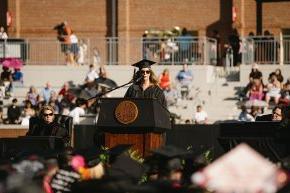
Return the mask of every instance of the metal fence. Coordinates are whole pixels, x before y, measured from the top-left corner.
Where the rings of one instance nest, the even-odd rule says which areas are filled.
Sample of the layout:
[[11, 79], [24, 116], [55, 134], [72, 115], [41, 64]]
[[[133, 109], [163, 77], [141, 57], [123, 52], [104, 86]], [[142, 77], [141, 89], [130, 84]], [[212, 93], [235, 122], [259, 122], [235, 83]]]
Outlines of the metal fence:
[[53, 38], [29, 38], [18, 41], [9, 40], [0, 42], [0, 58], [7, 57], [13, 57], [22, 58], [27, 65], [61, 65], [68, 64], [66, 65], [88, 64], [93, 63], [109, 65], [130, 64], [139, 60], [145, 58], [158, 62], [160, 64], [172, 65], [181, 64], [186, 61], [196, 64], [211, 65], [216, 65], [217, 51], [216, 40], [205, 37], [191, 37], [189, 38], [171, 38], [167, 39], [161, 38], [132, 38], [128, 39], [122, 38], [79, 38], [79, 44], [74, 46], [60, 43], [59, 41]]
[[272, 36], [249, 36], [251, 37], [247, 37], [241, 38], [241, 46], [240, 50], [242, 57], [242, 63], [245, 64], [251, 64], [255, 63], [262, 64], [290, 64], [290, 36], [280, 36], [276, 37]]

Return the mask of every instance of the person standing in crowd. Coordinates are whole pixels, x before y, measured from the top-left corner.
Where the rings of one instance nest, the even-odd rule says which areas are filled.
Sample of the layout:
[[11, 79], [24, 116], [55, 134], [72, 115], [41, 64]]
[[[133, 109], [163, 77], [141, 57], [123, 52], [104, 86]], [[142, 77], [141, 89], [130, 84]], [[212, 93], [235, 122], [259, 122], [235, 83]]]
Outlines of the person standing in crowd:
[[101, 59], [99, 51], [97, 47], [94, 47], [93, 50], [93, 65], [96, 66], [100, 66], [101, 62]]
[[79, 54], [78, 39], [74, 32], [72, 30], [70, 37], [69, 36], [70, 40], [70, 50], [69, 63], [67, 64], [72, 65], [77, 65], [77, 62], [76, 62], [78, 58]]
[[42, 91], [41, 94], [43, 98], [47, 105], [50, 100], [52, 93], [53, 92], [54, 92], [52, 88], [51, 89], [51, 85], [50, 82], [47, 82], [45, 87]]
[[188, 68], [188, 66], [186, 62], [183, 65], [182, 71], [181, 69], [179, 72], [176, 78], [179, 84], [182, 98], [184, 99], [188, 97], [190, 85], [192, 84], [193, 77], [192, 73]]
[[254, 78], [252, 82], [252, 85], [249, 91], [248, 96], [249, 96], [249, 100], [262, 100], [264, 95], [263, 90], [264, 89], [261, 79], [255, 78]]
[[5, 30], [3, 26], [1, 26], [0, 29], [0, 39], [4, 39], [4, 40], [8, 39], [8, 35], [7, 34], [5, 31]]
[[176, 37], [177, 42], [179, 42], [179, 55], [178, 60], [182, 62], [182, 61], [187, 60], [191, 61], [192, 54], [191, 47], [192, 38], [188, 32], [186, 28], [183, 28], [181, 34], [181, 36]]
[[240, 48], [240, 42], [239, 35], [237, 29], [233, 29], [233, 30], [232, 34], [228, 37], [229, 43], [233, 51], [233, 65], [236, 66], [241, 62], [241, 56], [239, 52]]
[[21, 68], [14, 68], [14, 73], [13, 71], [12, 77], [13, 81], [17, 82], [21, 82], [19, 83], [23, 84], [23, 74], [20, 69]]
[[242, 110], [240, 114], [239, 115], [238, 120], [240, 121], [251, 122], [255, 121], [254, 117], [248, 112], [246, 107], [244, 104], [242, 107], [241, 105], [241, 110]]
[[272, 74], [270, 78], [269, 76], [269, 84], [267, 86], [267, 91], [265, 99], [267, 104], [269, 105], [270, 100], [273, 98], [276, 106], [277, 105], [278, 105], [280, 97], [281, 97], [281, 92], [280, 94], [282, 87], [282, 83], [279, 81], [278, 80], [276, 74]]
[[65, 82], [63, 86], [59, 92], [58, 95], [62, 97], [62, 101], [63, 100], [67, 103], [72, 103], [75, 98], [74, 94], [69, 90], [69, 83], [67, 82]]
[[282, 90], [281, 93], [281, 97], [279, 101], [279, 103], [281, 103], [287, 106], [288, 105], [290, 105], [290, 81], [288, 80], [284, 85]]
[[79, 45], [79, 52], [78, 59], [77, 61], [79, 65], [84, 65], [86, 60], [88, 47], [84, 40], [82, 39], [81, 38]]
[[16, 98], [15, 97], [12, 101], [12, 104], [8, 107], [7, 114], [8, 118], [7, 116], [7, 121], [5, 121], [9, 124], [19, 124], [20, 122], [21, 110], [19, 106], [17, 105], [17, 101], [18, 102]]
[[164, 70], [160, 76], [159, 77], [159, 86], [164, 90], [166, 90], [169, 86], [170, 88], [170, 83], [171, 83], [169, 71], [168, 69], [164, 69]]
[[94, 65], [92, 63], [89, 67], [89, 71], [86, 76], [85, 79], [85, 83], [91, 83], [93, 82], [99, 77], [97, 71], [96, 73], [96, 69]]
[[218, 30], [213, 30], [212, 33], [212, 38], [214, 38], [216, 40], [217, 44], [217, 65], [219, 66], [223, 65], [221, 63], [221, 42], [220, 40], [221, 38]]
[[158, 85], [158, 80], [155, 75], [151, 68], [151, 67], [155, 62], [145, 59], [144, 59], [140, 61], [132, 65], [132, 66], [140, 68], [136, 75], [134, 84], [129, 87], [124, 97], [133, 98], [148, 98], [157, 99], [160, 103], [162, 106], [167, 107], [166, 101], [165, 98], [163, 91]]
[[87, 106], [87, 101], [85, 99], [79, 98], [76, 100], [77, 107], [76, 107], [67, 115], [73, 117], [73, 123], [75, 124], [79, 124], [80, 122], [80, 116], [81, 116], [85, 115], [85, 110]]
[[68, 144], [70, 139], [69, 138], [68, 130], [60, 125], [61, 124], [57, 123], [55, 119], [54, 108], [48, 105], [43, 105], [39, 112], [39, 122], [38, 124], [34, 124], [29, 130], [26, 135], [29, 136], [54, 136], [61, 137], [64, 141], [67, 145]]
[[35, 87], [33, 86], [32, 85], [29, 89], [29, 90], [26, 95], [26, 100], [29, 100], [34, 107], [37, 105], [38, 101], [38, 96], [39, 96]]
[[3, 66], [2, 69], [3, 71], [1, 73], [1, 81], [3, 82], [5, 90], [5, 96], [11, 97], [9, 96], [11, 96], [12, 88], [12, 83], [13, 81], [12, 74], [9, 68], [5, 66]]
[[274, 75], [276, 75], [277, 79], [280, 83], [283, 83], [284, 78], [282, 74], [281, 69], [277, 68], [279, 69], [274, 70], [276, 71], [270, 73], [269, 78], [273, 76]]
[[272, 121], [281, 121], [283, 117], [282, 113], [283, 107], [279, 105], [277, 106], [275, 106], [272, 112]]
[[72, 166], [73, 153], [73, 149], [68, 148], [59, 156], [58, 161], [59, 168], [56, 172], [55, 175], [52, 176], [50, 181], [49, 183], [51, 192], [58, 193], [67, 193], [72, 192], [72, 185], [81, 180], [81, 174], [75, 170]]
[[61, 47], [62, 51], [65, 55], [65, 60], [68, 65], [70, 61], [70, 46], [71, 42], [70, 41], [70, 37], [72, 33], [72, 30], [70, 26], [69, 26], [67, 21], [64, 21], [64, 22], [55, 26], [54, 29], [57, 30], [57, 37], [58, 39], [61, 43]]
[[194, 118], [195, 125], [196, 124], [207, 124], [208, 122], [208, 117], [207, 113], [203, 110], [201, 105], [198, 105], [196, 108], [196, 112]]

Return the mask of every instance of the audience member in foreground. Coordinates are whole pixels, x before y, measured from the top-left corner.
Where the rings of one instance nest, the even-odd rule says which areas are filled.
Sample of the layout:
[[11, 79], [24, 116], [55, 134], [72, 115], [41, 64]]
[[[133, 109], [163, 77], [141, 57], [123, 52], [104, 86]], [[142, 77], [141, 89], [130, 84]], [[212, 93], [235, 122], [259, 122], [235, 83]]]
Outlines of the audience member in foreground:
[[60, 125], [55, 120], [54, 108], [48, 105], [44, 105], [40, 110], [39, 115], [39, 122], [38, 124], [34, 124], [29, 130], [26, 135], [29, 136], [53, 136], [62, 137], [66, 144], [69, 140], [69, 138], [68, 131]]

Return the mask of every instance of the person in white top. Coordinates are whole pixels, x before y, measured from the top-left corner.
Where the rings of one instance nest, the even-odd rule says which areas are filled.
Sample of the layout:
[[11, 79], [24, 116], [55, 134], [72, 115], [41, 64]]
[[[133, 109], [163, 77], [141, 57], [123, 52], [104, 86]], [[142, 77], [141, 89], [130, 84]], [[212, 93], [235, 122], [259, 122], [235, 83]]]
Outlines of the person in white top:
[[87, 106], [87, 101], [84, 99], [78, 98], [76, 102], [77, 106], [78, 107], [76, 107], [67, 115], [73, 117], [73, 123], [75, 124], [79, 124], [80, 122], [80, 116], [86, 115], [85, 114], [85, 110]]
[[208, 117], [207, 113], [203, 110], [201, 105], [198, 105], [196, 108], [196, 112], [194, 118], [195, 125], [196, 124], [207, 124], [208, 122]]
[[1, 26], [0, 29], [0, 39], [8, 39], [8, 36], [6, 32], [5, 31], [3, 26]]
[[92, 63], [89, 67], [89, 71], [86, 76], [85, 81], [87, 83], [89, 83], [95, 81], [95, 79], [97, 79], [99, 77], [97, 72], [96, 71], [96, 70], [93, 64]]
[[83, 65], [85, 64], [86, 57], [87, 55], [87, 51], [88, 49], [87, 44], [85, 44], [84, 40], [81, 39], [79, 45], [79, 51], [78, 62], [77, 60], [78, 64]]

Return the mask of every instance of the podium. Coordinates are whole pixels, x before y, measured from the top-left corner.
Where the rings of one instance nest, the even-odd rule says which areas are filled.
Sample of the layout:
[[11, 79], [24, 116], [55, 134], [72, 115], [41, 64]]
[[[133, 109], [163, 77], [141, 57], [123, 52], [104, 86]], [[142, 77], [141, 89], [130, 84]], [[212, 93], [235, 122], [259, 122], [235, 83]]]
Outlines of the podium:
[[168, 110], [160, 104], [156, 99], [123, 98], [109, 98], [105, 99], [101, 99], [100, 106], [100, 111], [97, 124], [98, 129], [101, 129], [105, 134], [105, 146], [110, 148], [119, 144], [132, 144], [134, 149], [138, 150], [138, 151], [143, 157], [152, 149], [156, 149], [165, 143], [165, 134], [166, 130], [171, 129], [170, 114]]

